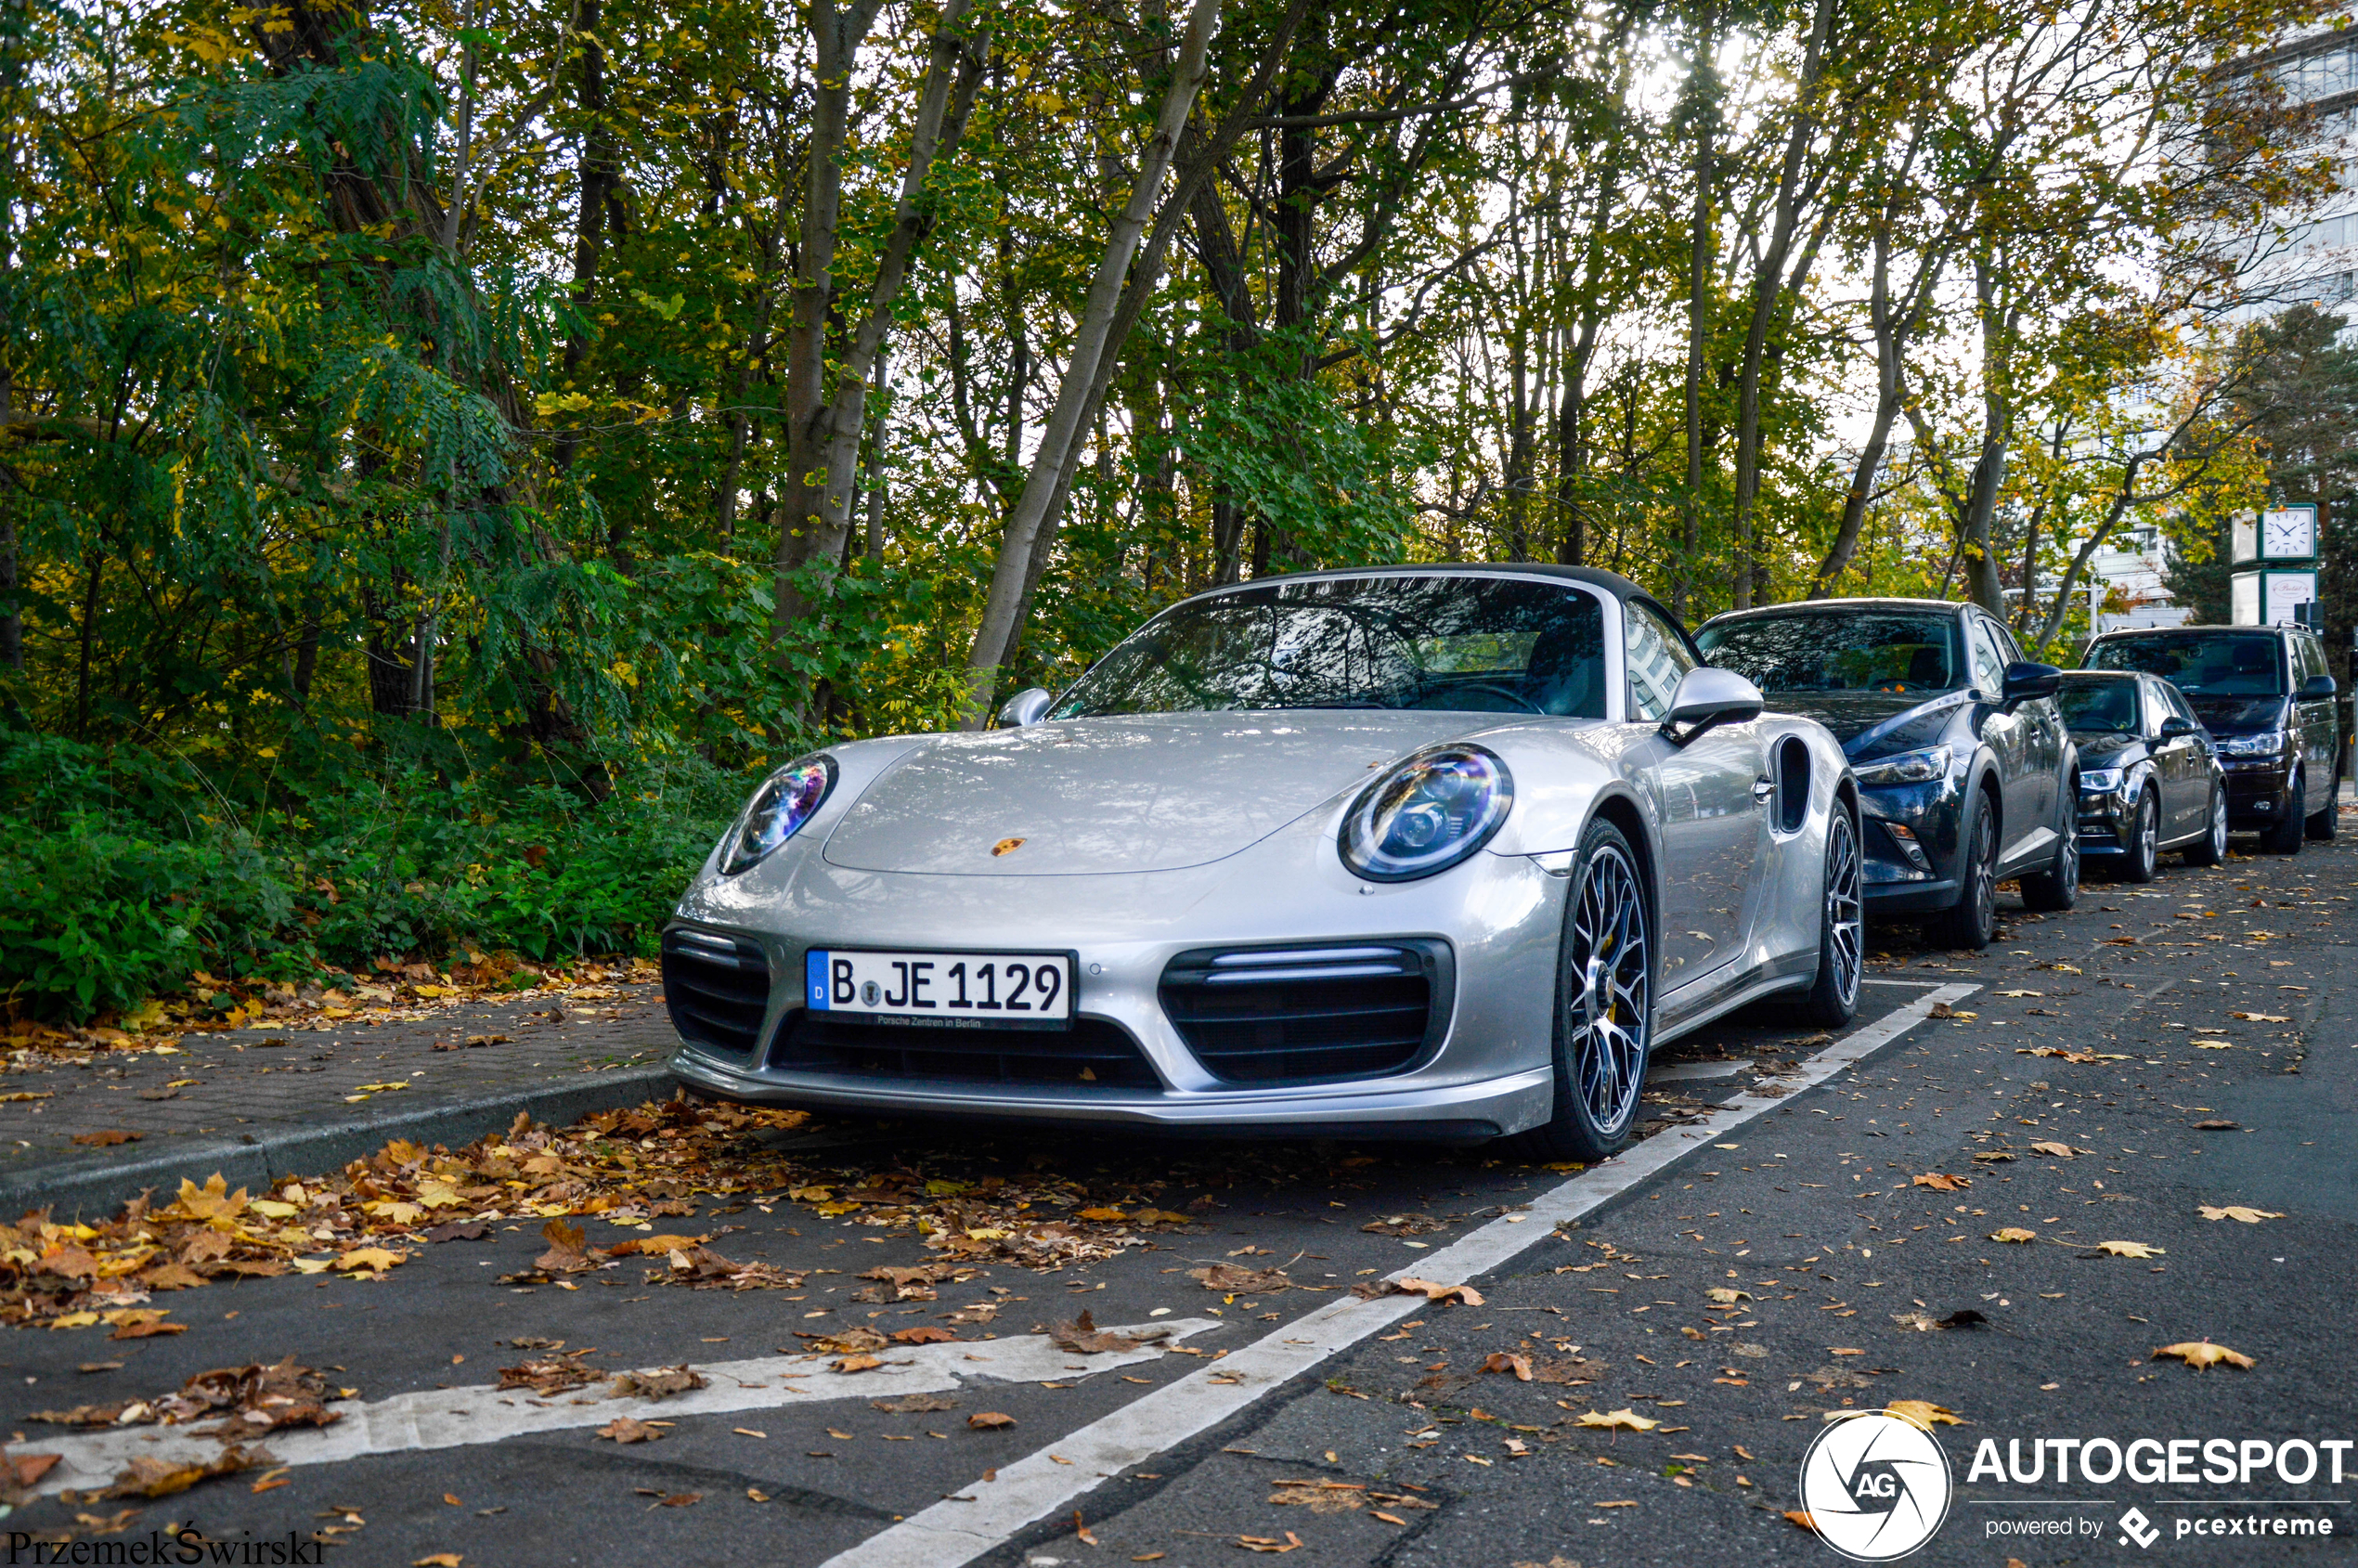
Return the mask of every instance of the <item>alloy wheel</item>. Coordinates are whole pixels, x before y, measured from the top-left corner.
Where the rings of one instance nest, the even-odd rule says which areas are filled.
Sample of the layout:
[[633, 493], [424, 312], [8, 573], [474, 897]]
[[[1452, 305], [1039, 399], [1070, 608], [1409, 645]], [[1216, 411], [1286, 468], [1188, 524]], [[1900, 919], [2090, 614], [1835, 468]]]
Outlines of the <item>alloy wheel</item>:
[[1571, 1002], [1570, 1043], [1577, 1092], [1597, 1132], [1610, 1137], [1618, 1134], [1634, 1116], [1651, 1028], [1649, 934], [1641, 887], [1634, 866], [1616, 846], [1600, 846], [1588, 863], [1574, 923], [1572, 961], [1582, 986]]
[[1862, 871], [1856, 833], [1846, 813], [1837, 809], [1830, 819], [1827, 849], [1824, 924], [1837, 991], [1846, 1006], [1856, 1000], [1861, 980], [1863, 936]]

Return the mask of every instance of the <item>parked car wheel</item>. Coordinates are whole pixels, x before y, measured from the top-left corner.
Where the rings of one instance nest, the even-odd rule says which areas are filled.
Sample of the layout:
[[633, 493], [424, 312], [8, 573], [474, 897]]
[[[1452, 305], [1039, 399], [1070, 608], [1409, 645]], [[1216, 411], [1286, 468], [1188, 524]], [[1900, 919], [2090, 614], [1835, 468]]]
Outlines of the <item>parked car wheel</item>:
[[[2048, 871], [2023, 875], [2021, 884], [2025, 905], [2032, 911], [2052, 913], [2067, 911], [2076, 905], [2081, 872], [2081, 856], [2077, 823], [2076, 800], [2070, 793], [2064, 793], [2057, 825], [2057, 846]], [[2076, 778], [2079, 771], [2077, 758], [2067, 758], [2064, 777]]]
[[2209, 827], [2206, 835], [2184, 850], [2186, 862], [2197, 866], [2215, 866], [2224, 862], [2228, 834], [2227, 800], [2223, 788], [2213, 788]]
[[1567, 910], [1561, 954], [1554, 1030], [1554, 1104], [1551, 1121], [1523, 1136], [1529, 1149], [1546, 1159], [1595, 1163], [1626, 1147], [1635, 1125], [1652, 1044], [1652, 917], [1636, 854], [1622, 833], [1609, 823], [1596, 822], [1584, 836], [1576, 881]]
[[2322, 809], [2307, 817], [2305, 826], [2306, 836], [2310, 841], [2331, 842], [2337, 837], [2339, 784], [2338, 771], [2326, 795]]
[[1862, 972], [1863, 944], [1863, 873], [1857, 828], [1850, 813], [1838, 803], [1829, 816], [1819, 961], [1816, 978], [1802, 1008], [1807, 1022], [1822, 1029], [1847, 1025], [1857, 1013]]
[[2261, 832], [2261, 849], [2270, 853], [2294, 855], [2300, 851], [2304, 839], [2304, 823], [2299, 808], [2304, 797], [2304, 776], [2297, 771], [2287, 793], [2285, 813]]
[[2157, 875], [2158, 861], [2159, 809], [2157, 795], [2149, 787], [2139, 798], [2135, 817], [2122, 858], [2121, 875], [2125, 881], [2143, 884], [2152, 882]]
[[1926, 937], [1934, 945], [1976, 952], [1986, 948], [1994, 936], [1998, 849], [1997, 822], [1988, 792], [1977, 787], [1973, 793], [1963, 837], [1965, 850], [1960, 863], [1960, 891], [1957, 903], [1925, 922]]

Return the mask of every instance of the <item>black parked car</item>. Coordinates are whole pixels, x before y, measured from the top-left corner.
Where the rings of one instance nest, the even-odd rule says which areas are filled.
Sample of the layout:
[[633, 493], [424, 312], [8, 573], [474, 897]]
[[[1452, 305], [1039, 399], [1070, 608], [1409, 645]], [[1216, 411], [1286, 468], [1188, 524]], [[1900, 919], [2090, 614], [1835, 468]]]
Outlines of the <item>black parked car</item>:
[[1706, 657], [1754, 680], [1776, 708], [1818, 719], [1843, 743], [1861, 788], [1867, 908], [1880, 914], [1924, 913], [1930, 940], [1950, 947], [1980, 949], [1994, 934], [1997, 882], [2019, 875], [2026, 903], [2035, 910], [2066, 910], [2076, 900], [2079, 866], [2075, 752], [2054, 699], [2063, 674], [2053, 666], [2025, 662], [2007, 628], [1975, 606], [1918, 599], [1823, 601], [1715, 616], [1697, 634]]
[[2209, 735], [2175, 688], [2158, 677], [2132, 672], [2080, 670], [2065, 674], [2057, 703], [2079, 755], [2079, 824], [2082, 858], [2131, 882], [2152, 881], [2161, 850], [2183, 848], [2191, 864], [2216, 865], [2224, 859], [2228, 826], [2228, 797], [2224, 773]]
[[2306, 837], [2326, 840], [2335, 837], [2339, 738], [2333, 681], [2320, 638], [2305, 628], [2197, 627], [2112, 632], [2092, 641], [2082, 663], [2087, 668], [2138, 670], [2172, 682], [2213, 737], [2225, 771], [2230, 827], [2261, 833], [2265, 850], [2296, 854]]

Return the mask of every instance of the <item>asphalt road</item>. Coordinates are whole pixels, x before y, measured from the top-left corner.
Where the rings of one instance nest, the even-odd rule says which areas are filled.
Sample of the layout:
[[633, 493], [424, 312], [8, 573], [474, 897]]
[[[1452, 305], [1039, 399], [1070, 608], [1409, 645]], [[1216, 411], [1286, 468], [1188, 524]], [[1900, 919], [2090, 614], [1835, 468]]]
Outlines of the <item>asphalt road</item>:
[[[2347, 840], [2201, 872], [2174, 863], [2148, 888], [2092, 882], [2067, 916], [2010, 913], [1986, 955], [1924, 951], [1907, 927], [1870, 933], [1881, 954], [1854, 1031], [1815, 1038], [1771, 1013], [1743, 1016], [1673, 1047], [1646, 1142], [1597, 1171], [1560, 1173], [1471, 1152], [1391, 1147], [1039, 1142], [849, 1121], [823, 1129], [839, 1159], [971, 1171], [1068, 1170], [1208, 1224], [1104, 1262], [1046, 1274], [993, 1264], [921, 1302], [851, 1302], [862, 1270], [926, 1261], [918, 1245], [783, 1199], [698, 1217], [738, 1226], [725, 1251], [809, 1275], [802, 1291], [685, 1291], [609, 1269], [577, 1289], [505, 1285], [545, 1244], [521, 1226], [437, 1247], [378, 1282], [287, 1277], [207, 1290], [178, 1303], [191, 1332], [124, 1344], [48, 1330], [0, 1337], [16, 1412], [162, 1393], [208, 1367], [293, 1357], [359, 1391], [337, 1427], [269, 1443], [287, 1469], [227, 1477], [136, 1508], [56, 1495], [118, 1468], [153, 1429], [89, 1439], [16, 1420], [8, 1450], [71, 1455], [0, 1531], [122, 1543], [190, 1524], [215, 1542], [330, 1539], [335, 1563], [908, 1562], [1226, 1564], [1266, 1553], [1311, 1562], [1476, 1565], [1837, 1563], [1825, 1541], [1792, 1522], [1805, 1452], [1838, 1413], [1927, 1400], [1954, 1484], [1943, 1523], [1911, 1561], [1946, 1564], [2358, 1560], [2358, 1371], [2350, 1300], [2358, 1271], [2358, 1019], [2352, 1016], [2358, 850]], [[606, 1369], [694, 1365], [710, 1386], [664, 1401], [491, 1390], [522, 1337], [561, 1340]], [[2184, 1442], [2177, 1480], [2058, 1478], [2055, 1439]], [[952, 1342], [890, 1348], [862, 1373], [800, 1354], [795, 1332], [940, 1324], [972, 1304]], [[1095, 1324], [1170, 1331], [1130, 1351], [1075, 1352], [1037, 1332], [1088, 1308]], [[1402, 1272], [1476, 1289], [1480, 1304], [1360, 1293]], [[1210, 1290], [1185, 1272], [1216, 1264], [1284, 1269], [1289, 1288]], [[2207, 1341], [2253, 1360], [2196, 1370], [2156, 1348]], [[617, 1414], [672, 1423], [629, 1445], [596, 1435]], [[2205, 1480], [2206, 1441], [2227, 1440], [2232, 1481]], [[2206, 1219], [2203, 1205], [2271, 1216]]]

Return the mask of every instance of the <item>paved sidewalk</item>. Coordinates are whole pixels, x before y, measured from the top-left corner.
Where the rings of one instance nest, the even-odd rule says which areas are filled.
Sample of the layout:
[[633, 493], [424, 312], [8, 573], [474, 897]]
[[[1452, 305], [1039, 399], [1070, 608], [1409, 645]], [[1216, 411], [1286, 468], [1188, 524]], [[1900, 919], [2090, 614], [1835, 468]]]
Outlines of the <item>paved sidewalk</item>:
[[[171, 1187], [183, 1173], [201, 1178], [218, 1166], [234, 1180], [333, 1167], [394, 1135], [453, 1144], [506, 1122], [521, 1108], [546, 1121], [673, 1091], [663, 1067], [676, 1043], [656, 983], [612, 985], [612, 999], [581, 1002], [552, 991], [434, 1009], [423, 1017], [371, 1023], [348, 1018], [330, 1029], [253, 1028], [183, 1036], [177, 1054], [100, 1053], [0, 1080], [0, 1092], [43, 1094], [48, 1098], [0, 1104], [0, 1213], [53, 1204], [58, 1216], [122, 1201], [147, 1186]], [[97, 1145], [73, 1142], [120, 1132], [136, 1138]]]

